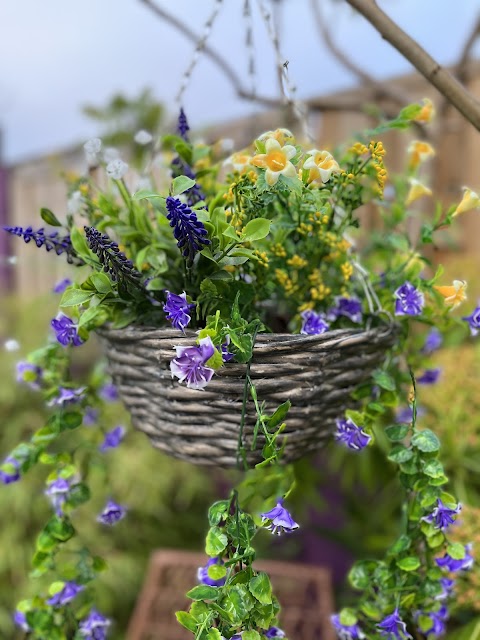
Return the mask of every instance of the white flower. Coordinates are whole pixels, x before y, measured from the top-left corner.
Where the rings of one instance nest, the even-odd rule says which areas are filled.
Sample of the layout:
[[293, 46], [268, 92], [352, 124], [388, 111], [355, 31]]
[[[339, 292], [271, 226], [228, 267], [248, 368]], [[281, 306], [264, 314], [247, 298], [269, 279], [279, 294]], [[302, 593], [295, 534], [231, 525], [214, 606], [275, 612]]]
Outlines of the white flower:
[[315, 180], [320, 180], [322, 183], [326, 183], [330, 178], [332, 174], [340, 171], [340, 168], [337, 162], [329, 152], [324, 150], [313, 149], [307, 152], [308, 158], [304, 161], [303, 169], [309, 170], [309, 174], [308, 181], [309, 183]]
[[85, 203], [85, 201], [80, 191], [78, 190], [73, 192], [69, 198], [67, 202], [67, 209], [68, 213], [73, 215], [78, 213], [82, 208]]
[[84, 149], [86, 158], [88, 165], [92, 167], [98, 165], [100, 160], [100, 152], [102, 147], [102, 143], [101, 139], [97, 138], [92, 138], [87, 141], [84, 145]]
[[240, 151], [233, 154], [223, 161], [223, 165], [228, 172], [235, 171], [241, 173], [252, 167], [250, 166], [251, 156], [245, 152]]
[[280, 143], [274, 138], [268, 138], [265, 144], [266, 154], [256, 154], [249, 162], [255, 166], [266, 169], [265, 174], [265, 180], [269, 186], [276, 184], [280, 175], [288, 177], [296, 177], [296, 170], [294, 166], [290, 161], [297, 153], [296, 148], [292, 145], [286, 145], [282, 147]]
[[115, 180], [121, 180], [127, 172], [129, 167], [128, 164], [119, 158], [113, 160], [107, 164], [106, 168], [106, 172], [109, 177]]
[[108, 164], [114, 160], [118, 159], [120, 157], [120, 153], [116, 148], [112, 147], [108, 147], [104, 149], [103, 154], [103, 161]]
[[11, 352], [17, 351], [20, 347], [20, 345], [18, 341], [14, 339], [9, 339], [4, 342], [4, 347], [6, 351]]
[[153, 136], [147, 131], [142, 129], [137, 132], [134, 137], [134, 140], [137, 144], [142, 145], [146, 145], [150, 143], [153, 139]]

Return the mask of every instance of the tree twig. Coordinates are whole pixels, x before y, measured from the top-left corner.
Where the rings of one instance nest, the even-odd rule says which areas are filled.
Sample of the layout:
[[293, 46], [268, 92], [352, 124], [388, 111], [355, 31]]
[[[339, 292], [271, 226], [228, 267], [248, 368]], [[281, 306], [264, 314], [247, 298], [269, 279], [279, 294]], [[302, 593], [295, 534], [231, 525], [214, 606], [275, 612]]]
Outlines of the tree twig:
[[470, 61], [472, 48], [480, 35], [480, 13], [470, 33], [465, 42], [456, 67], [455, 74], [458, 80], [463, 83], [467, 82], [468, 78], [468, 65]]
[[480, 104], [453, 75], [446, 70], [435, 60], [414, 40], [406, 33], [379, 8], [375, 0], [346, 0], [346, 2], [364, 16], [381, 35], [386, 40], [412, 64], [473, 126], [480, 131]]

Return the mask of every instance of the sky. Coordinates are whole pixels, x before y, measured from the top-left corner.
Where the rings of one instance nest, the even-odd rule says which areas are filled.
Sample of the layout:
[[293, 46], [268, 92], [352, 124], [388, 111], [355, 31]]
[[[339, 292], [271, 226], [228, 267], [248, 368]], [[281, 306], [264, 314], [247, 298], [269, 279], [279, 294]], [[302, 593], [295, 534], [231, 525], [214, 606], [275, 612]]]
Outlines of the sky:
[[[176, 112], [175, 96], [192, 57], [194, 46], [170, 26], [159, 20], [138, 0], [0, 0], [0, 128], [3, 132], [2, 153], [4, 161], [10, 163], [65, 147], [95, 135], [99, 130], [80, 112], [84, 104], [104, 105], [116, 91], [133, 97], [148, 86], [172, 115]], [[322, 95], [354, 85], [356, 79], [332, 58], [318, 36], [308, 0], [284, 0], [279, 18], [281, 56], [288, 61], [290, 82], [296, 86], [299, 98]], [[454, 63], [480, 9], [479, 0], [380, 0], [379, 5], [442, 64]], [[327, 17], [336, 42], [358, 63], [379, 79], [408, 71], [411, 66], [342, 0], [319, 0]], [[184, 96], [183, 104], [193, 128], [253, 113], [258, 107], [239, 99], [220, 71], [206, 57], [200, 57]], [[245, 22], [242, 16], [243, 0], [224, 0], [208, 41], [234, 68], [248, 86], [248, 58], [245, 48]], [[278, 93], [273, 49], [255, 0], [251, 0], [254, 26], [253, 30], [258, 92], [276, 97]], [[200, 34], [214, 4], [214, 0], [155, 0]]]

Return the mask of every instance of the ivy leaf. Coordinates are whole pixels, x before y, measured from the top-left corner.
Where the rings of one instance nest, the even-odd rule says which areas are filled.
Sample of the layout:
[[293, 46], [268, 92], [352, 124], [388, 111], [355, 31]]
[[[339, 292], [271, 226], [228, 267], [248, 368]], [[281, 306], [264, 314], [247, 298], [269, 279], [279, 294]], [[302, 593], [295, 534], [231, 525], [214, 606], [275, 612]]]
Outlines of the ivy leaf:
[[215, 526], [212, 526], [209, 531], [206, 538], [206, 545], [205, 550], [208, 556], [214, 557], [218, 556], [227, 546], [228, 540], [227, 536], [223, 533], [219, 527]]
[[405, 447], [404, 445], [398, 444], [393, 447], [389, 455], [388, 454], [388, 459], [394, 462], [398, 463], [402, 463], [406, 462], [412, 458], [414, 454], [412, 449]]
[[419, 449], [421, 451], [427, 453], [438, 451], [440, 447], [440, 443], [438, 438], [431, 430], [428, 429], [415, 433], [411, 441], [412, 445]]
[[247, 589], [244, 585], [233, 585], [230, 589], [226, 598], [223, 603], [223, 606], [228, 613], [234, 626], [238, 625], [244, 620], [247, 614], [254, 606], [255, 601]]
[[432, 459], [427, 461], [423, 468], [423, 473], [428, 476], [432, 478], [440, 478], [444, 477], [444, 469], [442, 463], [436, 459]]
[[53, 516], [44, 528], [44, 531], [57, 540], [61, 542], [65, 542], [71, 538], [75, 534], [75, 530], [69, 520], [65, 518], [61, 518], [57, 516]]
[[250, 580], [248, 586], [250, 593], [262, 604], [267, 605], [272, 603], [272, 587], [268, 575], [262, 572]]
[[224, 515], [228, 513], [229, 505], [229, 500], [222, 500], [214, 503], [210, 508], [208, 514], [209, 522], [210, 526], [218, 525], [222, 519]]
[[396, 565], [402, 570], [407, 572], [414, 571], [420, 567], [420, 561], [418, 557], [414, 556], [409, 556], [404, 558], [403, 558], [396, 561]]
[[395, 442], [399, 441], [404, 440], [408, 433], [411, 428], [407, 425], [401, 424], [394, 424], [396, 425], [391, 425], [385, 428], [385, 432], [390, 441]]
[[216, 600], [220, 594], [220, 590], [216, 587], [205, 585], [199, 585], [187, 592], [186, 596], [193, 600]]

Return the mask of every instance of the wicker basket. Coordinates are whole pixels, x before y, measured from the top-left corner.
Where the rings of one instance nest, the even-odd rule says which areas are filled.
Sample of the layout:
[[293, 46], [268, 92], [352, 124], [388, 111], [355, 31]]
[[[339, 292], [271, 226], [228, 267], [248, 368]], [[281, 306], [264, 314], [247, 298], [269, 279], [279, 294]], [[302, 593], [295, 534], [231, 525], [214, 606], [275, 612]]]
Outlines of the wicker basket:
[[[174, 347], [194, 344], [196, 336], [192, 331], [183, 336], [176, 330], [132, 326], [121, 330], [100, 330], [100, 334], [106, 345], [110, 372], [136, 428], [146, 433], [155, 447], [173, 456], [196, 464], [230, 467], [239, 465], [237, 454], [246, 365], [231, 362], [225, 365], [203, 391], [189, 389], [172, 379], [168, 363], [175, 356]], [[249, 376], [257, 387], [259, 400], [266, 403], [267, 410], [273, 410], [281, 403], [290, 398], [292, 405], [287, 418], [284, 461], [292, 461], [320, 448], [330, 436], [335, 426], [335, 419], [342, 416], [346, 408], [352, 406], [351, 393], [357, 386], [368, 379], [374, 369], [383, 362], [386, 350], [395, 342], [395, 331], [391, 324], [368, 330], [348, 329], [335, 330], [313, 336], [282, 334], [258, 334]], [[259, 461], [263, 441], [259, 435], [256, 451], [250, 451], [256, 418], [253, 403], [248, 401], [243, 440], [249, 465]]]

